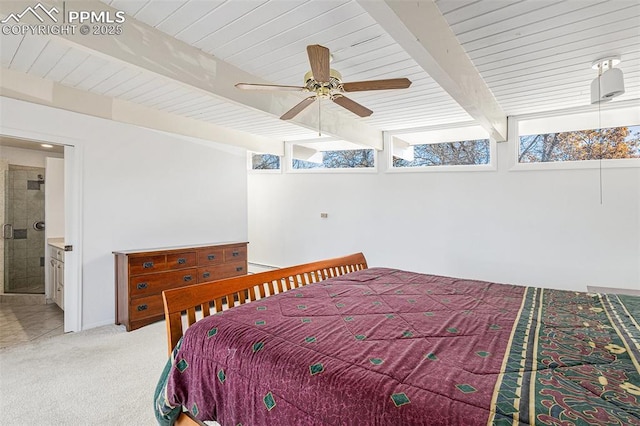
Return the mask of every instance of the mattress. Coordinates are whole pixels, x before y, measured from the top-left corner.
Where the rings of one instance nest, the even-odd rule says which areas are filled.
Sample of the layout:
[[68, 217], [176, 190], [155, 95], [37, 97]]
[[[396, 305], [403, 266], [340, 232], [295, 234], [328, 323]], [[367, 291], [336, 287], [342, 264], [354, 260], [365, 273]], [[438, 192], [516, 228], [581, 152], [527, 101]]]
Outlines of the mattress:
[[160, 379], [156, 393], [156, 416], [160, 424], [171, 424], [184, 408], [200, 420], [216, 420], [222, 425], [504, 425], [519, 424], [562, 425], [583, 424], [640, 425], [640, 297], [572, 292], [451, 278], [385, 268], [370, 268], [299, 288], [225, 311], [201, 320], [187, 330]]

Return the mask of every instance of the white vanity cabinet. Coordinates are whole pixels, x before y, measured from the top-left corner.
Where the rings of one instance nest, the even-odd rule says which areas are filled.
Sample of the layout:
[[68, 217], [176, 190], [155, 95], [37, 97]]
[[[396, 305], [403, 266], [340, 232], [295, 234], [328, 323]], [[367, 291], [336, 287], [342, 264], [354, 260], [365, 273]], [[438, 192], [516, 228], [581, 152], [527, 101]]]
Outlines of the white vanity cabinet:
[[53, 292], [52, 297], [53, 300], [60, 308], [64, 310], [64, 249], [51, 245], [49, 245], [50, 254], [49, 275], [52, 285]]

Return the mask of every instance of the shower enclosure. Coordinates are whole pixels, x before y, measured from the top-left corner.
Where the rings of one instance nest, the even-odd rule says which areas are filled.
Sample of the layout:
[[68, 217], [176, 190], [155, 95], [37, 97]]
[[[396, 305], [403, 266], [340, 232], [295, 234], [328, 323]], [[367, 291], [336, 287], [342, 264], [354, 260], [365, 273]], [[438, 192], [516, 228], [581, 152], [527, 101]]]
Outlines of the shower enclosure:
[[4, 171], [4, 182], [3, 195], [4, 215], [2, 233], [4, 248], [4, 293], [21, 293], [44, 294], [45, 290], [44, 271], [44, 252], [45, 248], [44, 215], [45, 197], [44, 182], [45, 168], [10, 165]]

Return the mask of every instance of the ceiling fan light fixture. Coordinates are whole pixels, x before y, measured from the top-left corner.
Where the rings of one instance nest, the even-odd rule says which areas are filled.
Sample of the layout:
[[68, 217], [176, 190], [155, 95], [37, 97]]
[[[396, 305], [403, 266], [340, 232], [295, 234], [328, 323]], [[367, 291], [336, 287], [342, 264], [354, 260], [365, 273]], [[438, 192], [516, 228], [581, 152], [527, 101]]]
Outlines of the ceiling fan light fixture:
[[316, 93], [319, 98], [330, 99], [335, 92], [341, 91], [342, 83], [342, 75], [337, 71], [333, 69], [330, 69], [329, 78], [329, 82], [319, 82], [314, 79], [312, 71], [307, 72], [304, 77], [304, 84], [307, 91]]
[[615, 97], [625, 93], [624, 82], [624, 78], [622, 70], [618, 68], [613, 67], [621, 62], [619, 57], [608, 57], [592, 62], [592, 68], [598, 70], [598, 75], [591, 83], [591, 104], [606, 102], [610, 101]]

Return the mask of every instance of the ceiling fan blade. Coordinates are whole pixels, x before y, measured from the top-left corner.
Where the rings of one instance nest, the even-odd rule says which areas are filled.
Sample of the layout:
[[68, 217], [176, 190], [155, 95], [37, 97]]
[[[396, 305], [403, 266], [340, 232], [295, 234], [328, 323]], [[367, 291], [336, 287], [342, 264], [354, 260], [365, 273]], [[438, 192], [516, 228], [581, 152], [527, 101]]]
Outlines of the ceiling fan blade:
[[299, 103], [280, 117], [280, 119], [284, 120], [288, 120], [293, 118], [302, 111], [315, 101], [316, 96], [310, 96]]
[[328, 48], [320, 45], [307, 45], [307, 51], [310, 64], [314, 80], [321, 83], [329, 82], [330, 76], [330, 52]]
[[238, 83], [235, 86], [236, 88], [246, 90], [259, 90], [280, 91], [303, 91], [306, 87], [296, 86], [277, 85], [265, 84]]
[[343, 96], [335, 96], [332, 100], [337, 104], [343, 107], [361, 117], [366, 117], [370, 116], [373, 112], [367, 108], [348, 98]]
[[393, 79], [375, 80], [345, 83], [341, 84], [345, 92], [367, 91], [372, 90], [402, 89], [407, 88], [411, 85], [411, 81], [406, 78], [397, 78]]

